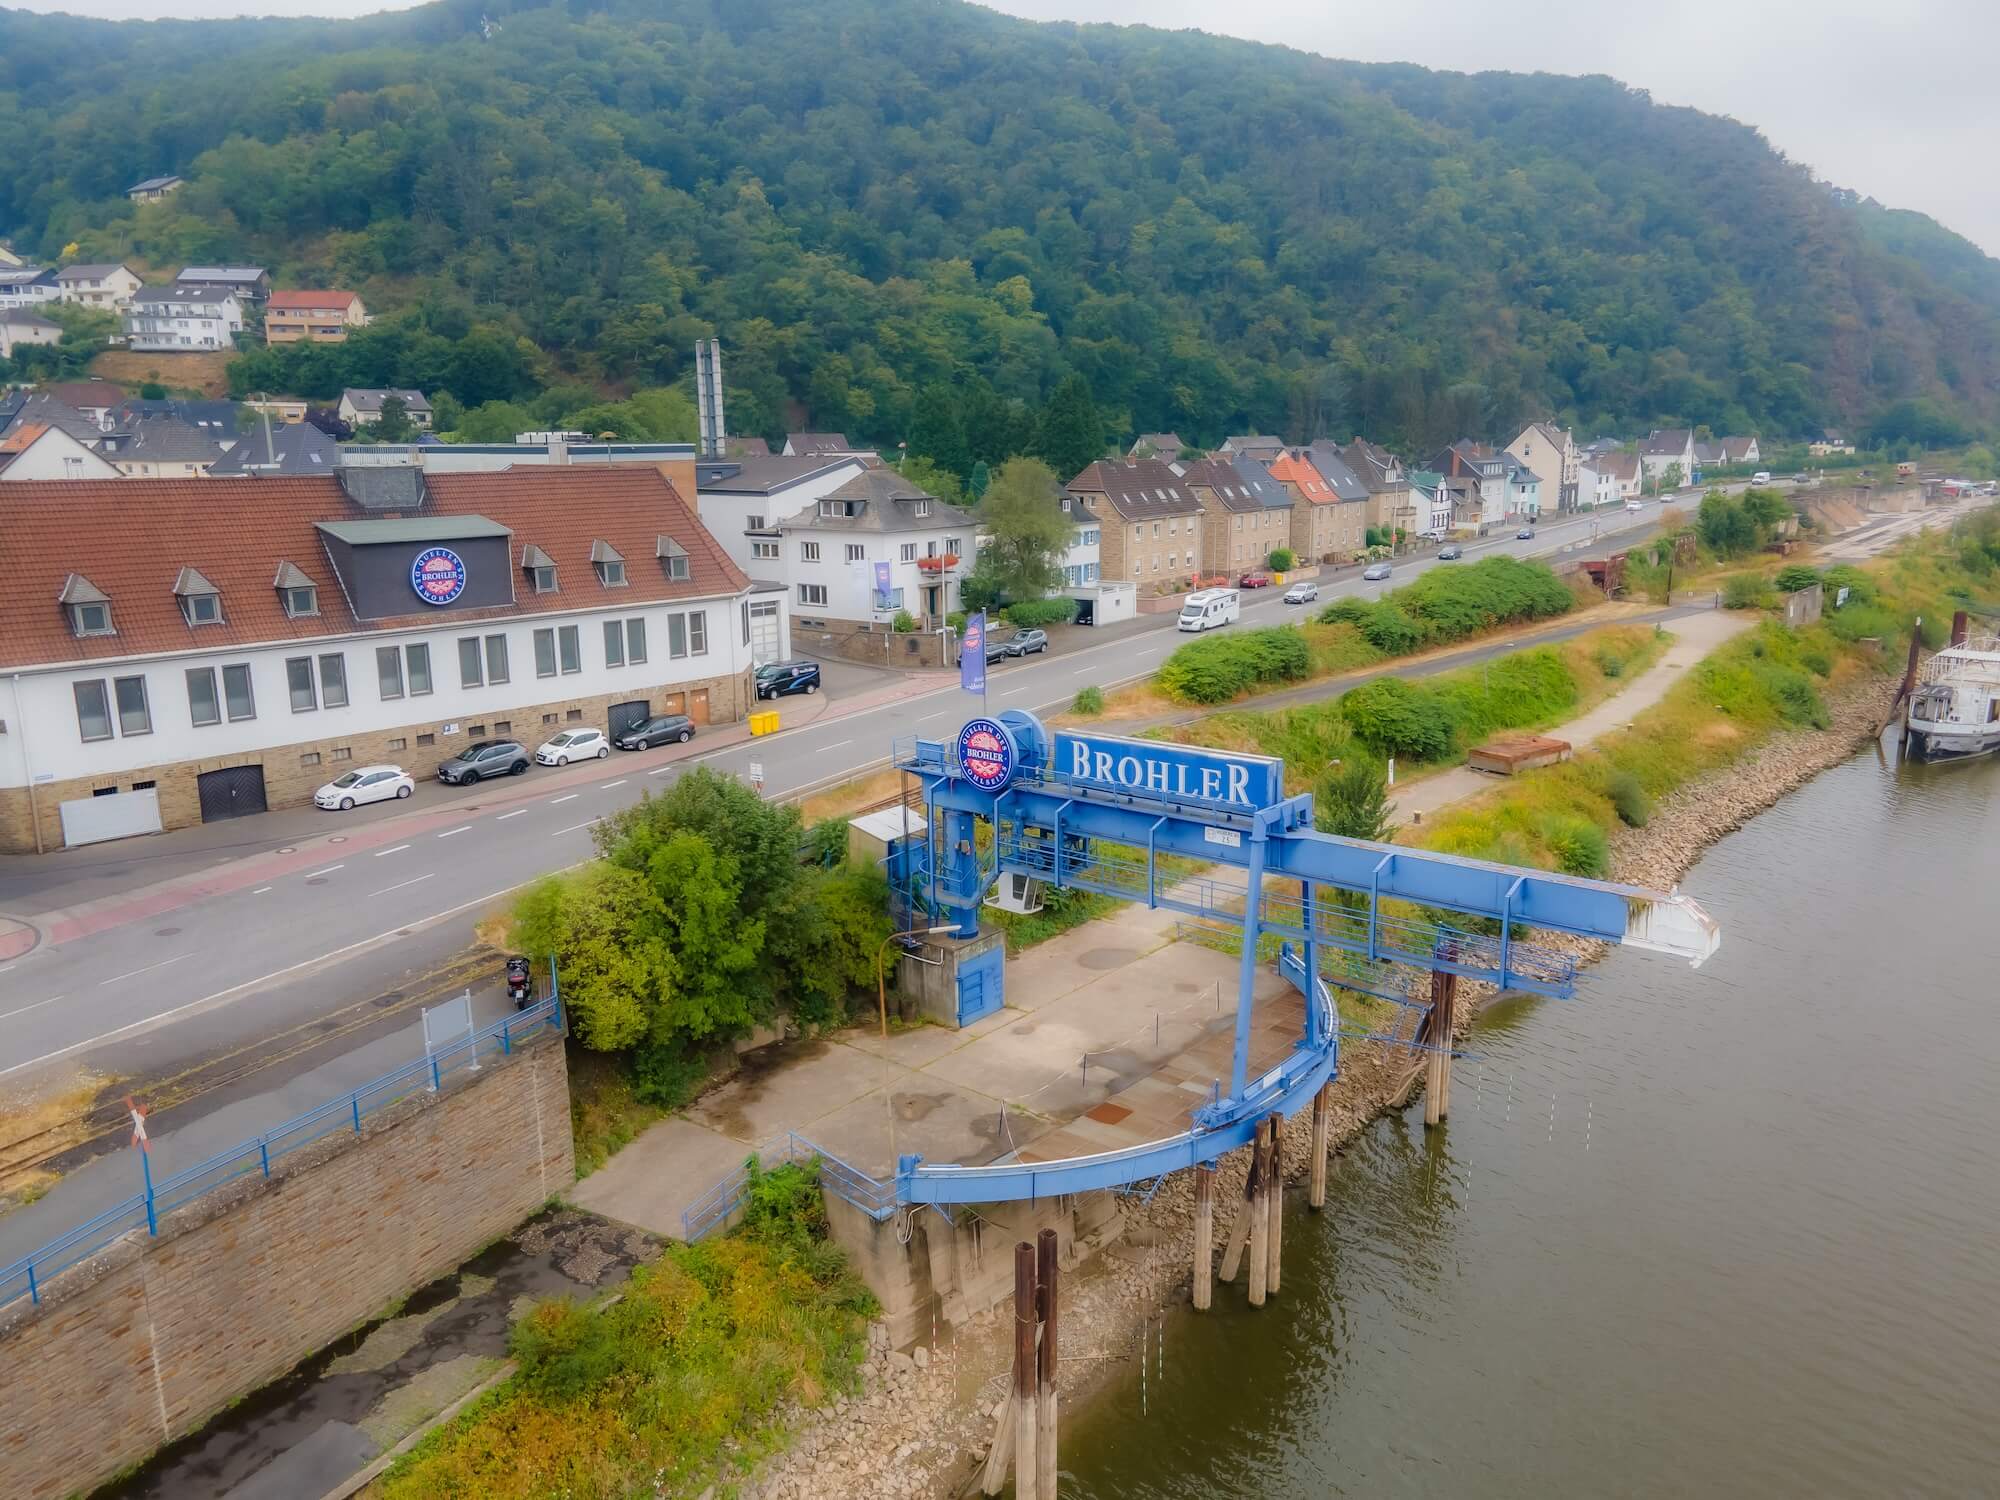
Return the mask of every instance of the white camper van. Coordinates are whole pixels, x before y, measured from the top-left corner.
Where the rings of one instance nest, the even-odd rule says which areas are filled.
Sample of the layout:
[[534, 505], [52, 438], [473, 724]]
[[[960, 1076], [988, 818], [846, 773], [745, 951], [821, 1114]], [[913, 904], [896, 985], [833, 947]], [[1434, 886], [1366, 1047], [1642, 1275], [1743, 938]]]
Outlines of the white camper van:
[[1176, 627], [1183, 632], [1199, 632], [1233, 623], [1239, 616], [1239, 595], [1236, 589], [1210, 589], [1193, 592], [1185, 598]]

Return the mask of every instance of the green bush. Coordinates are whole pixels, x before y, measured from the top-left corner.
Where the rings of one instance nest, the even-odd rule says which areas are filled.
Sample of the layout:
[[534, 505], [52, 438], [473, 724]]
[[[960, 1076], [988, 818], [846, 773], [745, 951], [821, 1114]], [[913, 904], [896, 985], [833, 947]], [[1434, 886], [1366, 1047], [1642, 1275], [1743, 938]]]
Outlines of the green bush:
[[1311, 670], [1310, 652], [1302, 633], [1293, 627], [1281, 626], [1224, 635], [1210, 635], [1178, 648], [1160, 668], [1156, 680], [1161, 689], [1174, 698], [1191, 703], [1221, 703], [1263, 685], [1305, 679]]
[[1799, 653], [1800, 664], [1817, 676], [1824, 678], [1830, 676], [1833, 666], [1832, 658], [1825, 650], [1817, 646], [1802, 646]]
[[1851, 601], [1847, 607], [1827, 614], [1824, 618], [1825, 627], [1835, 638], [1848, 643], [1871, 637], [1880, 639], [1887, 643], [1900, 643], [1907, 632], [1904, 622], [1888, 610], [1873, 604]]
[[1362, 635], [1373, 646], [1385, 655], [1394, 656], [1410, 654], [1423, 645], [1424, 633], [1420, 625], [1396, 605], [1385, 600], [1373, 605], [1359, 624]]
[[1389, 806], [1384, 768], [1365, 755], [1345, 755], [1337, 765], [1329, 766], [1320, 776], [1314, 788], [1314, 823], [1319, 831], [1337, 836], [1379, 842], [1390, 838]]
[[895, 633], [902, 634], [914, 633], [917, 628], [917, 620], [906, 610], [898, 610], [893, 619], [892, 626]]
[[946, 622], [949, 629], [958, 634], [963, 633], [967, 618], [967, 612], [960, 610], [948, 614]]
[[1760, 674], [1765, 680], [1782, 717], [1788, 723], [1822, 729], [1830, 727], [1831, 716], [1810, 677], [1796, 668], [1770, 663], [1760, 665]]
[[1583, 816], [1571, 813], [1549, 813], [1536, 820], [1535, 829], [1564, 873], [1580, 877], [1599, 878], [1608, 872], [1610, 860], [1608, 835], [1598, 824]]
[[1103, 712], [1103, 696], [1100, 688], [1093, 686], [1078, 689], [1072, 701], [1072, 712], [1083, 715], [1097, 715]]
[[1008, 605], [1002, 613], [1007, 620], [1019, 629], [1042, 628], [1055, 624], [1067, 623], [1075, 618], [1078, 603], [1074, 598], [1061, 597], [1021, 601]]
[[1760, 575], [1752, 574], [1736, 574], [1724, 581], [1723, 600], [1726, 609], [1757, 609], [1765, 606], [1769, 598], [1768, 582]]
[[1638, 778], [1629, 771], [1614, 771], [1607, 786], [1607, 794], [1620, 820], [1628, 826], [1636, 828], [1645, 826], [1650, 816], [1650, 800]]
[[1327, 624], [1345, 623], [1362, 625], [1376, 609], [1374, 603], [1354, 596], [1349, 596], [1336, 601], [1325, 608], [1318, 617], [1320, 623]]
[[1866, 572], [1851, 564], [1842, 563], [1826, 568], [1821, 576], [1827, 591], [1829, 608], [1841, 587], [1850, 590], [1846, 608], [1875, 603], [1878, 597], [1878, 589], [1874, 579]]
[[1497, 555], [1466, 567], [1434, 569], [1385, 597], [1420, 624], [1427, 642], [1449, 642], [1504, 625], [1562, 615], [1574, 607], [1575, 600], [1568, 587], [1543, 565]]
[[1803, 564], [1788, 564], [1779, 570], [1771, 582], [1780, 592], [1789, 593], [1800, 592], [1822, 582], [1822, 577], [1817, 569]]
[[1267, 564], [1272, 570], [1280, 572], [1290, 570], [1296, 565], [1297, 559], [1296, 555], [1289, 547], [1280, 547], [1272, 550], [1268, 555]]
[[1625, 667], [1625, 658], [1607, 647], [1600, 646], [1594, 654], [1596, 665], [1607, 679], [1616, 679], [1621, 678]]
[[1346, 693], [1341, 700], [1341, 712], [1357, 738], [1379, 753], [1418, 761], [1439, 759], [1449, 752], [1453, 741], [1453, 724], [1448, 709], [1439, 698], [1395, 677], [1382, 677]]

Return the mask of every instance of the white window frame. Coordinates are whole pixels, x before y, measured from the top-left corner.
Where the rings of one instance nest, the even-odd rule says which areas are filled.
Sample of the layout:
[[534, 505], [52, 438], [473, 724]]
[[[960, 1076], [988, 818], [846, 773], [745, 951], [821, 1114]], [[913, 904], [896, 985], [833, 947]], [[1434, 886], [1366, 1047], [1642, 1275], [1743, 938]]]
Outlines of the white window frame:
[[818, 563], [821, 559], [820, 543], [813, 541], [805, 541], [800, 544], [801, 549], [800, 558], [802, 562]]
[[798, 585], [801, 605], [814, 608], [826, 608], [828, 601], [828, 592], [825, 585], [802, 583]]

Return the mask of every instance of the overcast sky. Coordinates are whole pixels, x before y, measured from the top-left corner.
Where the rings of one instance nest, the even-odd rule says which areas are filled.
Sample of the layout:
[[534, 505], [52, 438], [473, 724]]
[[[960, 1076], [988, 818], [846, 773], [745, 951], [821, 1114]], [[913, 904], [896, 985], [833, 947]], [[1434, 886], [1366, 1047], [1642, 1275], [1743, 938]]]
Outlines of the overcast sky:
[[[2000, 0], [1366, 0], [999, 0], [998, 9], [1036, 19], [1126, 22], [1218, 32], [1358, 60], [1411, 62], [1447, 69], [1610, 74], [1665, 101], [1729, 115], [1760, 128], [1775, 146], [1827, 179], [1895, 206], [1923, 210], [2000, 256], [2000, 178], [1992, 159], [2000, 133]], [[264, 0], [27, 0], [28, 7], [123, 18], [258, 13], [357, 14], [389, 8], [376, 0], [302, 0], [279, 8]]]

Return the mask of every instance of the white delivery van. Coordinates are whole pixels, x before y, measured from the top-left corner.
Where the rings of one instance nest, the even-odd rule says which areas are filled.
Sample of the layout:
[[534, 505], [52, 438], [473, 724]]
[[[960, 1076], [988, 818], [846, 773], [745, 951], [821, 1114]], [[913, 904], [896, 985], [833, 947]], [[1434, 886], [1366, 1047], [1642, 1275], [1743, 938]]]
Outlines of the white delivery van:
[[1183, 632], [1199, 632], [1233, 623], [1239, 616], [1239, 595], [1236, 589], [1211, 589], [1194, 592], [1185, 598], [1176, 626]]

